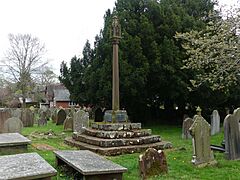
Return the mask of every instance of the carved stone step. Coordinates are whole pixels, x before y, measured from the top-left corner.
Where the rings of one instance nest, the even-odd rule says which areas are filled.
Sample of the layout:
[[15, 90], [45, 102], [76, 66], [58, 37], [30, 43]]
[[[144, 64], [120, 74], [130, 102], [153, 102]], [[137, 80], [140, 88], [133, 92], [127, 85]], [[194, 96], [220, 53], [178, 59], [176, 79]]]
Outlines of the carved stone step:
[[162, 141], [161, 140], [160, 136], [156, 135], [147, 136], [135, 138], [131, 138], [113, 139], [107, 139], [90, 136], [83, 134], [76, 134], [76, 133], [72, 136], [74, 140], [87, 143], [89, 144], [96, 145], [102, 147], [113, 147], [124, 146], [135, 145], [148, 144], [158, 142]]
[[100, 123], [94, 122], [96, 123], [92, 123], [92, 128], [95, 129], [107, 131], [119, 131], [126, 130], [141, 129], [141, 123]]
[[109, 156], [124, 154], [130, 153], [141, 152], [147, 149], [148, 148], [154, 148], [158, 150], [161, 149], [165, 149], [172, 148], [172, 144], [169, 142], [163, 141], [149, 144], [135, 145], [129, 146], [111, 147], [102, 147], [81, 142], [75, 140], [71, 137], [69, 137], [65, 139], [65, 143], [71, 146], [77, 147], [78, 148], [82, 150], [90, 150], [99, 154]]
[[151, 135], [151, 129], [142, 129], [138, 130], [124, 131], [107, 131], [99, 130], [88, 128], [87, 127], [84, 131], [84, 134], [91, 136], [102, 138], [110, 139], [121, 138], [129, 138], [138, 137], [147, 136]]

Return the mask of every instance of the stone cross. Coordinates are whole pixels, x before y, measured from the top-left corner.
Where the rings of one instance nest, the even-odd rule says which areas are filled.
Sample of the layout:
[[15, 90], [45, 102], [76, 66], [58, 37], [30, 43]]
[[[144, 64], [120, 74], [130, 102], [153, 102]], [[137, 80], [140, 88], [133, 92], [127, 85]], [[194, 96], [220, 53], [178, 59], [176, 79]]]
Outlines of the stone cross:
[[229, 114], [225, 117], [224, 122], [224, 130], [225, 148], [225, 154], [227, 159], [230, 160], [235, 160], [240, 159], [240, 137], [239, 128], [240, 112], [240, 108], [239, 108], [235, 110], [233, 114]]
[[118, 110], [119, 110], [120, 105], [119, 104], [119, 71], [118, 54], [118, 47], [119, 41], [121, 37], [121, 28], [117, 16], [115, 16], [113, 17], [112, 26], [112, 35], [113, 53], [113, 71], [112, 86], [113, 84], [112, 91], [112, 103], [113, 117], [113, 121], [114, 119], [114, 112]]
[[189, 129], [192, 125], [193, 123], [193, 119], [188, 117], [185, 119], [184, 119], [182, 127], [182, 138], [185, 139], [189, 139], [193, 137], [190, 135]]
[[220, 118], [219, 114], [217, 110], [215, 110], [212, 112], [211, 119], [211, 135], [214, 135], [220, 132]]
[[216, 161], [214, 159], [213, 154], [210, 147], [210, 125], [202, 116], [196, 115], [194, 117], [194, 122], [190, 128], [189, 130], [191, 135], [192, 135], [193, 145], [193, 156], [192, 163], [197, 166], [199, 167], [203, 167], [207, 165], [211, 165], [216, 164]]

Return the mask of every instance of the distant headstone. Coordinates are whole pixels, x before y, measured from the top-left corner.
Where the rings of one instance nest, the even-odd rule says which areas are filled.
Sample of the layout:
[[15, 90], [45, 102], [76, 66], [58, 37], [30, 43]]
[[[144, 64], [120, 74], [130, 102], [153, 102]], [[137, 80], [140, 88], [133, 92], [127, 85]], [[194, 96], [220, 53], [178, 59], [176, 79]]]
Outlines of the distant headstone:
[[46, 119], [47, 114], [46, 111], [41, 111], [40, 114], [40, 118], [38, 120], [38, 126], [42, 126], [47, 125], [47, 117]]
[[58, 109], [54, 109], [51, 113], [51, 118], [53, 123], [56, 123], [57, 119], [57, 115]]
[[76, 132], [82, 132], [84, 127], [86, 127], [87, 129], [89, 121], [89, 116], [88, 112], [82, 111], [84, 110], [80, 110], [78, 111], [75, 113], [74, 112], [73, 123], [73, 131]]
[[51, 117], [51, 113], [50, 109], [47, 109], [46, 112], [46, 117], [47, 121], [49, 121]]
[[163, 151], [161, 150], [157, 151], [157, 150], [153, 148], [148, 148], [144, 154], [139, 156], [139, 164], [140, 172], [142, 179], [146, 179], [148, 177], [162, 174], [168, 172], [168, 169], [166, 157]]
[[104, 113], [103, 113], [101, 108], [100, 107], [96, 109], [95, 112], [95, 120], [94, 118], [95, 122], [102, 122], [103, 120]]
[[67, 116], [67, 117], [64, 122], [63, 127], [64, 125], [64, 131], [70, 130], [73, 131], [73, 117]]
[[13, 133], [18, 132], [16, 133], [21, 133], [22, 127], [23, 129], [23, 124], [21, 120], [19, 118], [15, 117], [12, 117], [8, 119], [7, 120], [4, 124], [4, 132], [7, 133]]
[[215, 110], [212, 112], [211, 119], [211, 135], [214, 135], [220, 132], [220, 118], [219, 114], [217, 110]]
[[213, 152], [211, 151], [210, 144], [210, 126], [208, 122], [201, 116], [199, 115], [195, 115], [194, 118], [194, 122], [190, 128], [189, 131], [193, 138], [193, 156], [192, 163], [197, 166], [200, 167], [204, 167], [204, 166], [216, 164], [216, 162], [214, 159]]
[[240, 112], [240, 108], [239, 108], [235, 110], [233, 114], [230, 114], [225, 117], [224, 122], [224, 130], [225, 148], [225, 154], [227, 159], [230, 160], [235, 160], [240, 159], [240, 139], [239, 126]]
[[1, 108], [0, 111], [0, 133], [3, 133], [4, 131], [4, 125], [7, 120], [7, 119], [11, 117], [11, 113], [10, 109]]
[[184, 119], [182, 127], [182, 138], [185, 139], [189, 139], [193, 137], [190, 135], [189, 129], [192, 125], [193, 123], [193, 119], [188, 117], [189, 118]]
[[22, 109], [21, 117], [22, 123], [23, 121], [23, 126], [26, 127], [33, 127], [34, 123], [34, 117], [33, 113], [30, 109], [24, 108], [26, 109]]
[[56, 125], [62, 125], [63, 124], [65, 119], [66, 119], [67, 114], [66, 113], [63, 109], [60, 109], [57, 113]]
[[12, 113], [12, 117], [16, 117], [20, 119], [21, 119], [21, 116], [22, 112], [21, 108], [17, 108], [13, 110]]

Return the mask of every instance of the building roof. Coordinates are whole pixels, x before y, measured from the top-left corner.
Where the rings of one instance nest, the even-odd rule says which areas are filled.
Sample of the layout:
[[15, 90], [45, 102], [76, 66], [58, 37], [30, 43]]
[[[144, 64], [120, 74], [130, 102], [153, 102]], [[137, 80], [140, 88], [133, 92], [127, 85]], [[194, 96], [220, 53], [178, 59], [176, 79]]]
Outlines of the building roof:
[[55, 100], [56, 101], [70, 101], [70, 93], [68, 89], [62, 84], [51, 84], [46, 87], [46, 96], [49, 101]]
[[57, 101], [70, 101], [70, 92], [66, 89], [55, 89], [53, 90], [54, 94], [54, 100]]

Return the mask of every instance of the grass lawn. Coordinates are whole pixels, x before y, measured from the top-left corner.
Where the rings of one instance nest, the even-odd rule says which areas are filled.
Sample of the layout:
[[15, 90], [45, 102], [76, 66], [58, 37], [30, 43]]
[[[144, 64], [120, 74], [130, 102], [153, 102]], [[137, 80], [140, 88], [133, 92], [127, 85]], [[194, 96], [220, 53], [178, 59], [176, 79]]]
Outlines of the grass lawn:
[[[153, 134], [157, 134], [161, 135], [162, 139], [168, 141], [172, 142], [174, 148], [165, 151], [167, 158], [168, 165], [169, 171], [167, 175], [163, 175], [151, 178], [152, 180], [165, 179], [239, 179], [240, 168], [240, 161], [229, 161], [224, 159], [224, 153], [214, 152], [215, 159], [219, 162], [215, 167], [195, 168], [191, 163], [192, 155], [192, 140], [181, 140], [181, 127], [171, 126], [149, 126], [143, 128], [152, 128]], [[55, 164], [55, 157], [52, 150], [36, 150], [36, 144], [46, 144], [60, 150], [69, 149], [75, 149], [71, 147], [66, 145], [65, 145], [63, 141], [66, 136], [71, 136], [71, 132], [63, 132], [63, 126], [58, 126], [48, 121], [48, 125], [43, 127], [39, 127], [37, 126], [24, 128], [22, 132], [23, 135], [26, 136], [32, 140], [32, 145], [29, 146], [29, 152], [37, 152], [55, 168], [58, 170], [58, 176], [54, 179], [62, 180], [69, 179], [73, 179], [67, 176], [61, 169], [57, 168]], [[106, 157], [109, 159], [127, 168], [128, 168], [128, 172], [124, 174], [124, 180], [139, 180], [138, 161], [139, 152], [134, 154], [130, 154], [110, 157]], [[223, 131], [219, 134], [211, 137], [211, 143], [214, 144], [219, 145], [223, 138]]]

